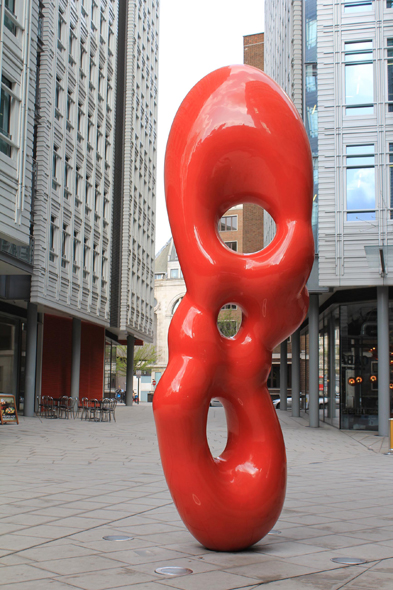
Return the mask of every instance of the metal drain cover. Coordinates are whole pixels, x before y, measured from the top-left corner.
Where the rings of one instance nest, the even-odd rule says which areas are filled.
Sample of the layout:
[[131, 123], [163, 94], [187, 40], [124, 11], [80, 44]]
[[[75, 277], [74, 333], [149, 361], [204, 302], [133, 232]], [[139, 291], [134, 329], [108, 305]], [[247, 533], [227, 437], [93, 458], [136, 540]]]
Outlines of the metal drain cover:
[[104, 536], [103, 539], [109, 541], [125, 541], [132, 540], [133, 538], [128, 536], [120, 535], [106, 535], [108, 536]]
[[273, 529], [267, 534], [272, 535], [277, 535], [281, 534], [281, 531], [276, 529]]
[[166, 567], [161, 567], [156, 569], [155, 572], [156, 573], [163, 575], [172, 576], [180, 576], [192, 574], [193, 572], [191, 569], [179, 567], [172, 566], [168, 566]]
[[340, 557], [336, 558], [332, 558], [331, 561], [337, 563], [342, 564], [353, 565], [357, 565], [365, 563], [367, 563], [365, 559], [360, 558], [344, 557]]

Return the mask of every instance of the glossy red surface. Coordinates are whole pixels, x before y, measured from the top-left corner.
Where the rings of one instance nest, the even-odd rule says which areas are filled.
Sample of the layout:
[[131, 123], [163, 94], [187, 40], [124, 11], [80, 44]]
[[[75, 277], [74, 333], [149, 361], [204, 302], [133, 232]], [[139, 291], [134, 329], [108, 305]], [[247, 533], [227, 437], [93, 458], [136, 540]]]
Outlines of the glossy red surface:
[[[305, 285], [312, 266], [314, 254], [311, 221], [313, 176], [310, 148], [303, 124], [294, 106], [282, 90], [264, 72], [248, 66], [232, 66], [217, 70], [200, 81], [185, 98], [174, 120], [168, 141], [165, 166], [165, 187], [168, 211], [174, 240], [188, 290], [173, 318], [169, 332], [169, 360], [167, 368], [156, 388], [153, 405], [163, 468], [170, 491], [181, 517], [192, 534], [207, 548], [224, 551], [240, 550], [254, 544], [269, 532], [279, 517], [284, 501], [286, 485], [286, 454], [281, 430], [266, 384], [271, 365], [272, 349], [295, 330], [305, 317], [308, 306], [308, 295]], [[224, 246], [217, 229], [220, 218], [231, 206], [246, 202], [258, 203], [271, 214], [277, 225], [276, 237], [264, 250], [252, 254], [236, 253]], [[213, 459], [207, 441], [206, 428], [209, 403], [212, 397], [221, 399], [226, 412], [228, 435], [227, 447], [219, 457]], [[219, 333], [216, 323], [220, 308], [229, 302], [238, 304], [243, 310], [243, 321], [237, 336], [227, 339]]]

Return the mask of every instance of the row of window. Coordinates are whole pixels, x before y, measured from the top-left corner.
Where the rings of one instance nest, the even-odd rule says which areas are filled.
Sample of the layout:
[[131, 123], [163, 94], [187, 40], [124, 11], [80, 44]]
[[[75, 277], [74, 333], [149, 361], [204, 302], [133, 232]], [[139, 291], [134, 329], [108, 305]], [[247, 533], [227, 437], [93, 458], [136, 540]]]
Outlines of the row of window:
[[[345, 106], [345, 115], [350, 116], [373, 115], [375, 102], [374, 93], [375, 86], [374, 78], [373, 45], [371, 40], [365, 41], [353, 41], [344, 43], [344, 60], [345, 74], [343, 102]], [[317, 63], [305, 64], [306, 115], [306, 124], [310, 138], [316, 138], [318, 133], [318, 109], [316, 93], [317, 89]], [[387, 43], [387, 95], [388, 111], [393, 113], [393, 38], [388, 38]], [[314, 94], [314, 101], [308, 101], [306, 96]]]
[[[76, 171], [74, 175], [69, 156], [65, 156], [65, 160], [63, 172], [64, 197], [67, 201], [73, 193], [75, 197], [76, 210], [80, 207], [83, 201], [85, 206], [85, 214], [88, 216], [94, 207], [95, 217], [95, 221], [99, 221], [102, 215], [105, 226], [109, 223], [109, 202], [108, 193], [104, 191], [103, 197], [102, 195], [99, 182], [96, 183], [94, 193], [91, 176], [87, 175], [84, 181], [81, 172], [80, 166], [76, 166]], [[61, 184], [60, 180], [61, 170], [60, 166], [61, 159], [58, 153], [58, 147], [54, 146], [52, 166], [52, 188], [57, 191]], [[74, 178], [74, 185], [72, 188], [72, 178]]]
[[69, 225], [63, 222], [61, 234], [58, 224], [58, 220], [55, 216], [51, 216], [49, 240], [49, 260], [55, 262], [60, 251], [61, 259], [61, 266], [66, 269], [71, 259], [72, 261], [73, 273], [77, 275], [82, 263], [83, 274], [83, 278], [87, 279], [91, 270], [93, 277], [93, 284], [97, 283], [100, 276], [104, 284], [107, 282], [108, 264], [107, 252], [104, 248], [100, 253], [100, 248], [98, 244], [94, 244], [92, 255], [88, 237], [84, 237], [83, 244], [83, 250], [79, 231], [74, 231], [71, 253], [71, 237]]

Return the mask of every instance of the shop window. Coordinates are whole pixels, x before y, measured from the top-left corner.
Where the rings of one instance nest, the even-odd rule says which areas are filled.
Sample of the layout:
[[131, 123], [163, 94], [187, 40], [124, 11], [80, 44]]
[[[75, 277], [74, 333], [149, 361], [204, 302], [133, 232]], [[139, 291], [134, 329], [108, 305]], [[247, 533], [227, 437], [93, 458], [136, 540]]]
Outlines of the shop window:
[[[348, 429], [378, 430], [378, 344], [377, 313], [376, 304], [369, 303], [341, 306], [340, 311], [341, 345], [341, 428]], [[390, 310], [390, 332], [392, 332], [392, 310]]]
[[356, 146], [347, 146], [346, 151], [346, 195], [347, 221], [371, 220], [375, 220], [375, 164], [374, 145], [358, 145]]
[[374, 110], [373, 55], [372, 41], [361, 41], [357, 42], [349, 42], [345, 43], [345, 95], [346, 115], [358, 115], [373, 114]]

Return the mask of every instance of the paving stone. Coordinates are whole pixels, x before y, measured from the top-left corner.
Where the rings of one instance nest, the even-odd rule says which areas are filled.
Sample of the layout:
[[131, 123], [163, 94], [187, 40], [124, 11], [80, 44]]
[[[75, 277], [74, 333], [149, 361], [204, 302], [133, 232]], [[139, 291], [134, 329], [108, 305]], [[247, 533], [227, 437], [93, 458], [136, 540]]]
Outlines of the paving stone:
[[[201, 546], [187, 531], [171, 501], [160, 463], [151, 405], [142, 403], [138, 406], [117, 408], [117, 423], [95, 424], [79, 420], [59, 421], [22, 417], [17, 428], [0, 429], [2, 452], [0, 459], [0, 577], [2, 590], [131, 590], [162, 590], [167, 587], [185, 590], [230, 590], [236, 588], [259, 588], [266, 584], [274, 590], [337, 590], [343, 587], [353, 590], [393, 590], [393, 516], [390, 512], [393, 462], [382, 453], [387, 443], [370, 433], [346, 433], [322, 424], [321, 429], [309, 429], [305, 417], [293, 419], [288, 412], [279, 412], [288, 458], [288, 486], [284, 509], [275, 527], [281, 535], [268, 535], [252, 548], [238, 553], [212, 552]], [[209, 413], [209, 440], [218, 453], [223, 449], [227, 437], [225, 416], [222, 407]], [[170, 578], [153, 573], [157, 567], [171, 564], [193, 568], [193, 575]], [[368, 563], [358, 566], [341, 566], [330, 559], [343, 556], [364, 558]], [[103, 541], [103, 535], [130, 535], [133, 539], [126, 542]]]

